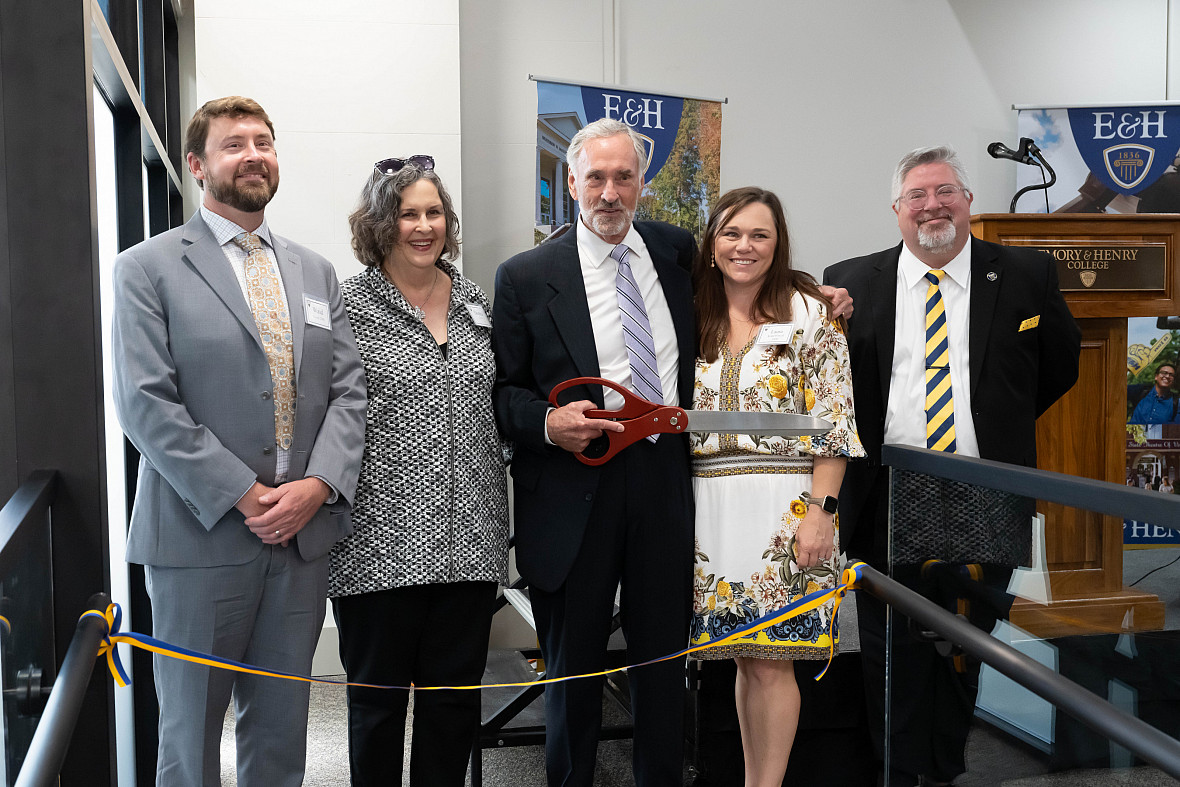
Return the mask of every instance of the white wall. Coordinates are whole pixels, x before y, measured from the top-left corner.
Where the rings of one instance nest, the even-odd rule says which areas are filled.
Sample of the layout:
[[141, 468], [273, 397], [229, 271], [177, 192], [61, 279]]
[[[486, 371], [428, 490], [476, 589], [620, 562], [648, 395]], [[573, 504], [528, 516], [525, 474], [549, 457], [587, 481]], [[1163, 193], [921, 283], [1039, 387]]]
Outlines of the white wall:
[[959, 148], [975, 184], [975, 212], [1004, 212], [1015, 189], [1015, 163], [992, 160], [984, 150], [990, 141], [1016, 142], [1015, 104], [1155, 101], [1168, 98], [1167, 34], [1170, 0], [878, 0], [745, 0], [724, 4], [711, 0], [585, 0], [579, 3], [544, 0], [459, 0], [466, 202], [481, 209], [466, 218], [467, 274], [490, 287], [496, 264], [531, 244], [535, 134], [535, 89], [527, 74], [608, 83], [615, 47], [610, 16], [617, 11], [617, 83], [639, 88], [730, 99], [723, 109], [722, 188], [754, 184], [778, 191], [788, 211], [797, 265], [818, 275], [830, 263], [895, 244], [900, 239], [889, 203], [889, 180], [898, 157], [918, 145], [948, 142]]
[[185, 106], [185, 121], [204, 100], [237, 93], [254, 98], [266, 109], [276, 128], [276, 144], [280, 159], [281, 187], [266, 213], [271, 229], [321, 253], [335, 264], [342, 279], [362, 269], [351, 253], [347, 217], [374, 162], [388, 157], [430, 153], [461, 214], [459, 33], [458, 0], [284, 0], [196, 0], [193, 4], [196, 73], [191, 106]]
[[604, 83], [611, 80], [611, 0], [496, 0], [459, 0], [464, 145], [465, 203], [477, 207], [464, 216], [465, 273], [491, 294], [495, 268], [505, 259], [532, 246], [536, 181], [536, 89], [528, 74]]

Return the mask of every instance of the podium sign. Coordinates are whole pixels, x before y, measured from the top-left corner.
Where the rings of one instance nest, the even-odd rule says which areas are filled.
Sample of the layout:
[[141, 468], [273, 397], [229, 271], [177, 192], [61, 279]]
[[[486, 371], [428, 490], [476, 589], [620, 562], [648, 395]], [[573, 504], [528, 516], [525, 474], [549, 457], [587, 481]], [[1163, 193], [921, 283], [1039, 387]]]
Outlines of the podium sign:
[[1067, 240], [1056, 239], [1051, 241], [1014, 242], [1006, 245], [1029, 246], [1047, 252], [1056, 259], [1061, 291], [1066, 292], [1078, 290], [1113, 291], [1141, 290], [1146, 291], [1167, 291], [1167, 244], [1162, 242], [1111, 242]]

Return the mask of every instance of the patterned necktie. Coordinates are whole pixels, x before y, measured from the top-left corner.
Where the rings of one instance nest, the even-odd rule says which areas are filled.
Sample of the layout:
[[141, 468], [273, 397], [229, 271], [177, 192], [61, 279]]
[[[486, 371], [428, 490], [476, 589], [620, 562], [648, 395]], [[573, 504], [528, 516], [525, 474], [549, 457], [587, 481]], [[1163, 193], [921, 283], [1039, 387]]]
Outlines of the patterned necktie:
[[[656, 404], [663, 404], [663, 398], [658, 367], [650, 325], [643, 299], [637, 286], [627, 258], [631, 250], [624, 244], [618, 244], [609, 255], [618, 263], [616, 282], [617, 296], [625, 343], [629, 358], [633, 390], [641, 397]], [[658, 438], [658, 434], [646, 438], [654, 443]]]
[[927, 448], [954, 453], [956, 449], [951, 373], [949, 362], [949, 348], [945, 309], [939, 285], [946, 271], [935, 270], [926, 273], [925, 277], [930, 283], [926, 294], [925, 327], [926, 350], [925, 363], [926, 397], [925, 406], [927, 425]]
[[247, 296], [270, 367], [272, 382], [275, 417], [275, 436], [277, 445], [285, 451], [291, 447], [295, 414], [295, 385], [293, 375], [293, 344], [290, 317], [284, 306], [281, 289], [282, 285], [258, 236], [252, 233], [243, 233], [234, 238], [235, 243], [246, 251], [245, 272]]

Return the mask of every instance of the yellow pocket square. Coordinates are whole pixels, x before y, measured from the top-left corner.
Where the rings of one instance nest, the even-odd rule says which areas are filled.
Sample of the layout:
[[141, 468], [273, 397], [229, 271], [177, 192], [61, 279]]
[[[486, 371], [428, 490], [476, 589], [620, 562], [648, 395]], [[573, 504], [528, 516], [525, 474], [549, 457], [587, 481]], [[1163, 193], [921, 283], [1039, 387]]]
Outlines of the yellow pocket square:
[[1022, 332], [1039, 326], [1040, 315], [1038, 315], [1027, 319], [1022, 322], [1019, 327], [1018, 332]]

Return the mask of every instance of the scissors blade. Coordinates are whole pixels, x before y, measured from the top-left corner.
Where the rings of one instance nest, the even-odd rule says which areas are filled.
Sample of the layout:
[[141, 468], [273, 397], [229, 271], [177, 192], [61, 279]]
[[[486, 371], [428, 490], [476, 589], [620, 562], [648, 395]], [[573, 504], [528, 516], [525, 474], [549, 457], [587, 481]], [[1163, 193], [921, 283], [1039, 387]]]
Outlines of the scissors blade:
[[729, 434], [762, 434], [795, 437], [800, 436], [825, 434], [835, 426], [827, 420], [802, 414], [718, 411], [701, 410], [688, 410], [688, 431]]

